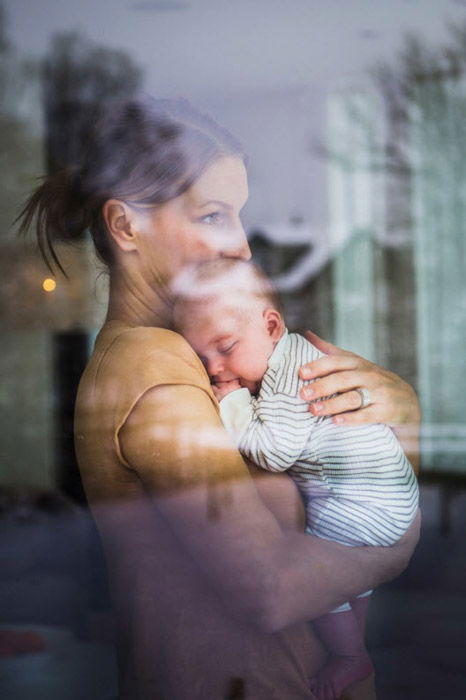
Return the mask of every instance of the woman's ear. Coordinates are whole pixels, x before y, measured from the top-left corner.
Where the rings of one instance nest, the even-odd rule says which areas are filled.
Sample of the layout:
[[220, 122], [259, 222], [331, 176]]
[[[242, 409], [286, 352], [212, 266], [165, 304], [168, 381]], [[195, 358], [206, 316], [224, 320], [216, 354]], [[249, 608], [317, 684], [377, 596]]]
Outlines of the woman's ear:
[[281, 314], [277, 310], [272, 308], [268, 308], [263, 312], [263, 316], [266, 326], [267, 331], [270, 336], [272, 340], [278, 342], [283, 333], [285, 326]]
[[102, 213], [108, 232], [115, 244], [123, 251], [132, 251], [136, 249], [133, 213], [126, 203], [115, 199], [110, 199], [103, 206]]

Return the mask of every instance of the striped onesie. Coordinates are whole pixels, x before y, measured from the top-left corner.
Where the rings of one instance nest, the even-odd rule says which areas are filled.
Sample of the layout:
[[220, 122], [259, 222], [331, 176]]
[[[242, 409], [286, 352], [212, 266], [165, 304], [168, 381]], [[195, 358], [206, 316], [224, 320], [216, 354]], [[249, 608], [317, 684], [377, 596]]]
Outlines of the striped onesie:
[[400, 538], [414, 519], [418, 504], [418, 488], [414, 473], [391, 429], [383, 423], [351, 427], [334, 425], [329, 417], [316, 417], [309, 412], [307, 404], [298, 395], [303, 382], [298, 376], [298, 369], [303, 365], [319, 358], [322, 354], [304, 337], [286, 331], [274, 349], [256, 399], [245, 388], [226, 395], [220, 403], [222, 418], [226, 428], [232, 435], [242, 454], [264, 469], [274, 472], [288, 471], [298, 487], [305, 505], [307, 532], [351, 546], [369, 545], [390, 546]]

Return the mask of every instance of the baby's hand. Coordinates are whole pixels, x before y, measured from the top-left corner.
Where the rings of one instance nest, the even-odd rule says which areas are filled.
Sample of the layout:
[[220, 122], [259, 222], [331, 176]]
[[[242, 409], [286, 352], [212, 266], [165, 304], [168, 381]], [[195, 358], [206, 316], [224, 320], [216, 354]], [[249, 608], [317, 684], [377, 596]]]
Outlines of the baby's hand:
[[228, 394], [236, 390], [242, 388], [238, 379], [234, 379], [229, 381], [217, 382], [212, 385], [212, 389], [215, 396], [219, 402]]

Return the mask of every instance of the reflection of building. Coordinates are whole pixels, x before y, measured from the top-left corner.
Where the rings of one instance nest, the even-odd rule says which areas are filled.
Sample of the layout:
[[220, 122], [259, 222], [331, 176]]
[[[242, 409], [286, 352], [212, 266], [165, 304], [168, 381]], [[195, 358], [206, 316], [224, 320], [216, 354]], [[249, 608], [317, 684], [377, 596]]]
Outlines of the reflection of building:
[[[393, 368], [415, 384], [414, 332], [414, 298], [412, 293], [406, 294], [405, 278], [412, 279], [410, 260], [395, 265], [403, 254], [372, 239], [367, 232], [358, 232], [348, 237], [337, 250], [314, 252], [313, 245], [303, 246], [298, 243], [280, 244], [265, 231], [250, 233], [250, 243], [255, 257], [273, 279], [276, 287], [280, 293], [285, 307], [289, 326], [298, 329], [310, 328], [325, 337]], [[364, 267], [369, 268], [370, 296], [360, 283]], [[378, 275], [373, 268], [374, 260], [379, 265]], [[401, 311], [412, 321], [408, 324]], [[362, 332], [365, 325], [366, 337]]]
[[[101, 325], [106, 309], [106, 275], [100, 274], [90, 250], [90, 245], [82, 243], [80, 247], [59, 246], [59, 254], [69, 277], [55, 276], [56, 287], [47, 292], [42, 286], [51, 275], [34, 244], [11, 240], [0, 242], [0, 315], [2, 326], [2, 354], [0, 408], [2, 440], [2, 483], [12, 485], [31, 484], [47, 488], [53, 487], [59, 479], [62, 486], [67, 479], [72, 461], [69, 455], [69, 445], [72, 440], [73, 405], [70, 398], [66, 399], [75, 378], [81, 374], [83, 359], [87, 354], [87, 330]], [[66, 469], [61, 476], [56, 475], [62, 449], [66, 455]]]
[[288, 326], [294, 330], [310, 328], [327, 337], [332, 329], [332, 306], [329, 302], [330, 296], [330, 282], [329, 269], [330, 255], [322, 246], [317, 243], [312, 231], [304, 224], [292, 221], [289, 225], [265, 225], [262, 230], [250, 232], [249, 240], [254, 257], [257, 261], [271, 277], [282, 298]]

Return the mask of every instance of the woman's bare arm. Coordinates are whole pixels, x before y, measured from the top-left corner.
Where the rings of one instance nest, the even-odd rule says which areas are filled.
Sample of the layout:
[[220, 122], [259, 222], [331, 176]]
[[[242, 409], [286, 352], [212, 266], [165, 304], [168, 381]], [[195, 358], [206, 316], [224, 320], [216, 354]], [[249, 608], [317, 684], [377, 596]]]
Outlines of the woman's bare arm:
[[303, 533], [305, 526], [305, 514], [303, 502], [295, 483], [288, 474], [269, 472], [246, 460], [249, 472], [253, 478], [255, 487], [263, 503], [276, 519], [283, 530], [290, 530]]
[[[334, 422], [350, 425], [359, 425], [367, 423], [385, 423], [391, 426], [402, 446], [416, 474], [419, 470], [419, 444], [420, 406], [414, 389], [397, 375], [351, 352], [343, 350], [320, 338], [313, 333], [307, 331], [306, 336], [325, 356], [301, 368], [300, 375], [303, 379], [313, 379], [312, 383], [302, 389], [301, 394], [304, 399], [311, 402], [310, 411], [315, 415], [327, 415], [334, 416]], [[364, 387], [369, 391], [371, 404], [361, 410], [361, 397], [355, 389]], [[329, 396], [333, 397], [323, 400], [315, 401]]]
[[365, 547], [352, 548], [282, 528], [264, 504], [242, 459], [231, 443], [209, 398], [194, 386], [164, 386], [150, 390], [138, 403], [120, 433], [120, 446], [127, 461], [154, 495], [156, 505], [187, 553], [204, 572], [225, 604], [246, 620], [254, 622], [262, 628], [272, 631], [300, 620], [312, 619], [347, 599], [396, 576], [407, 564], [417, 540], [417, 528], [413, 527], [405, 540], [390, 548]]

